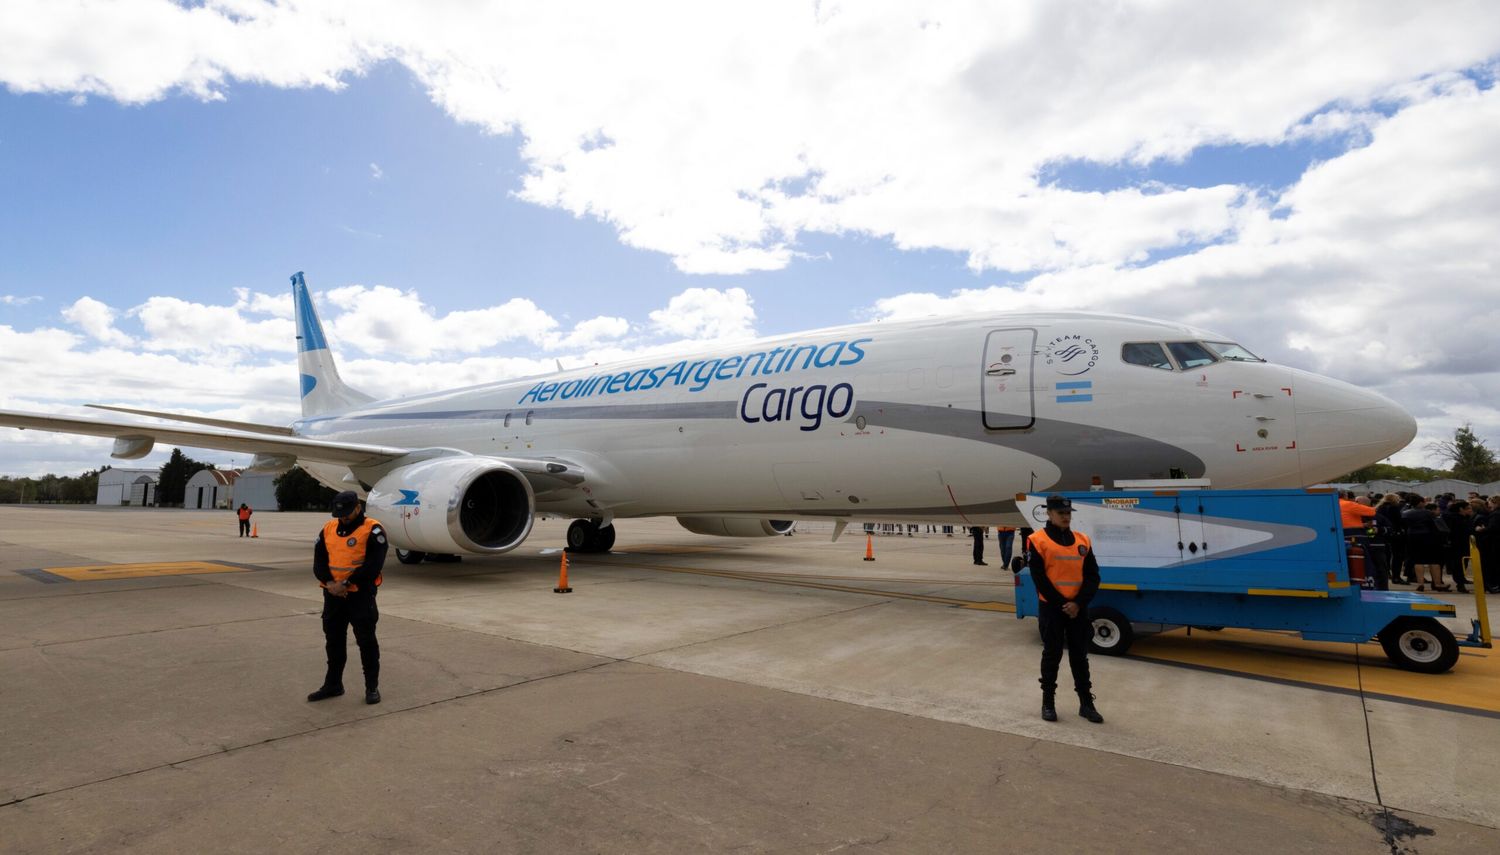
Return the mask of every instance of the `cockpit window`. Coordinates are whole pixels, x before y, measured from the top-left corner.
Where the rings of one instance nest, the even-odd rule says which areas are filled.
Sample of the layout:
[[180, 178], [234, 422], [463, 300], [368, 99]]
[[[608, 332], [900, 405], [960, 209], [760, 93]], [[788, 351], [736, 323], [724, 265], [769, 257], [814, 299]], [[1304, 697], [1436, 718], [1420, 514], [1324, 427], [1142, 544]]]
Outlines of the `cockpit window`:
[[1220, 359], [1227, 361], [1263, 362], [1264, 360], [1258, 357], [1239, 344], [1227, 342], [1214, 342], [1210, 341], [1203, 343], [1218, 355]]
[[1167, 346], [1172, 355], [1183, 369], [1193, 369], [1217, 362], [1218, 358], [1215, 354], [1201, 343], [1195, 342], [1168, 342]]
[[1121, 358], [1125, 363], [1167, 370], [1173, 370], [1173, 366], [1161, 344], [1154, 342], [1146, 343], [1127, 343], [1122, 346]]

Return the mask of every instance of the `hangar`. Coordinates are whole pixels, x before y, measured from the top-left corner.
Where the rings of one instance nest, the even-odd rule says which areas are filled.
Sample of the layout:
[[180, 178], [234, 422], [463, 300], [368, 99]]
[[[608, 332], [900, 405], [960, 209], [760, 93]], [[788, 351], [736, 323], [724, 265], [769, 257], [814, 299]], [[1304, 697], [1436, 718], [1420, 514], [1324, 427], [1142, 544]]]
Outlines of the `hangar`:
[[157, 469], [143, 469], [109, 468], [99, 474], [96, 498], [96, 505], [156, 506]]

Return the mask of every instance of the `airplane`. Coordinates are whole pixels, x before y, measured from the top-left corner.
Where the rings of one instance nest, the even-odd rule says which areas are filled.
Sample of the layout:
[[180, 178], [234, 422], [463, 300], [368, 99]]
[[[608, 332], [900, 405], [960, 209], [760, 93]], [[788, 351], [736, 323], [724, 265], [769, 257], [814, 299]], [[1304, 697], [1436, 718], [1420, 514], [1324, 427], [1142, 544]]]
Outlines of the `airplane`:
[[114, 437], [114, 458], [140, 459], [158, 442], [255, 454], [250, 470], [277, 472], [300, 466], [329, 487], [363, 494], [370, 514], [384, 523], [400, 560], [505, 553], [524, 542], [538, 516], [574, 519], [565, 536], [570, 552], [606, 552], [615, 544], [615, 520], [667, 515], [697, 534], [742, 537], [783, 535], [796, 520], [832, 520], [836, 538], [850, 520], [1023, 526], [1016, 495], [1105, 487], [1133, 479], [1205, 479], [1216, 488], [1304, 487], [1382, 459], [1406, 446], [1416, 435], [1415, 419], [1391, 399], [1338, 380], [1266, 361], [1224, 335], [1173, 322], [1098, 313], [1029, 311], [843, 326], [731, 344], [674, 357], [652, 357], [381, 401], [342, 381], [302, 272], [292, 276], [303, 416], [286, 427], [120, 407], [104, 408], [183, 423], [171, 425], [0, 410], [0, 426]]

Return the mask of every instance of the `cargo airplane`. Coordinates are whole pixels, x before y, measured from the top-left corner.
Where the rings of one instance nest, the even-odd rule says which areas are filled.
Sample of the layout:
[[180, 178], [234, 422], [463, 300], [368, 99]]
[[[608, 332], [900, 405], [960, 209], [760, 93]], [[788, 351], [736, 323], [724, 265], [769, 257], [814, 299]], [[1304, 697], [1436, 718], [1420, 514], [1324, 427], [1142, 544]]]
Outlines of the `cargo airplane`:
[[537, 515], [575, 519], [566, 534], [570, 550], [595, 553], [612, 547], [616, 520], [670, 514], [693, 532], [727, 537], [782, 534], [798, 519], [879, 521], [1022, 525], [1016, 494], [1107, 487], [1122, 479], [1207, 478], [1214, 487], [1305, 487], [1391, 455], [1413, 439], [1414, 419], [1390, 399], [1338, 380], [1267, 362], [1223, 335], [1175, 323], [1133, 317], [1073, 312], [1020, 312], [845, 326], [728, 345], [676, 357], [656, 357], [377, 402], [341, 381], [302, 273], [292, 277], [298, 335], [302, 417], [287, 427], [121, 408], [105, 408], [176, 421], [182, 426], [0, 410], [0, 426], [113, 437], [115, 458], [142, 458], [158, 442], [255, 454], [251, 470], [280, 471], [299, 465], [330, 487], [360, 491], [407, 563], [432, 555], [504, 553], [525, 541]]

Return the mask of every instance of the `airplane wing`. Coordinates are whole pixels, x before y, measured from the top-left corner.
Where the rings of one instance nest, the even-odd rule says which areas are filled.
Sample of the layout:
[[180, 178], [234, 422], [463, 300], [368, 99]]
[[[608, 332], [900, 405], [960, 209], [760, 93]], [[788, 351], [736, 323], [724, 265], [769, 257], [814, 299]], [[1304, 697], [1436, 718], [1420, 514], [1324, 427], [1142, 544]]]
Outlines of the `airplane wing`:
[[219, 428], [158, 425], [123, 420], [89, 419], [20, 411], [0, 410], [0, 426], [136, 440], [146, 439], [158, 442], [228, 451], [293, 456], [307, 461], [355, 466], [373, 465], [406, 455], [411, 449], [398, 447], [326, 441], [292, 436], [282, 436]]
[[241, 431], [288, 436], [294, 436], [292, 429], [285, 426], [246, 422], [132, 408], [94, 404], [86, 404], [91, 408], [139, 415]]
[[[291, 456], [303, 461], [349, 466], [373, 466], [399, 459], [415, 452], [432, 450], [368, 444], [328, 441], [302, 437], [260, 434], [237, 430], [149, 424], [122, 420], [89, 419], [20, 411], [0, 410], [0, 426], [115, 438], [136, 444], [132, 456], [142, 456], [150, 450], [150, 443], [159, 442], [192, 447], [257, 454]], [[577, 486], [587, 479], [587, 471], [576, 463], [552, 457], [542, 458], [512, 457], [497, 457], [523, 473], [538, 492], [550, 492]], [[462, 453], [445, 449], [444, 453]]]

